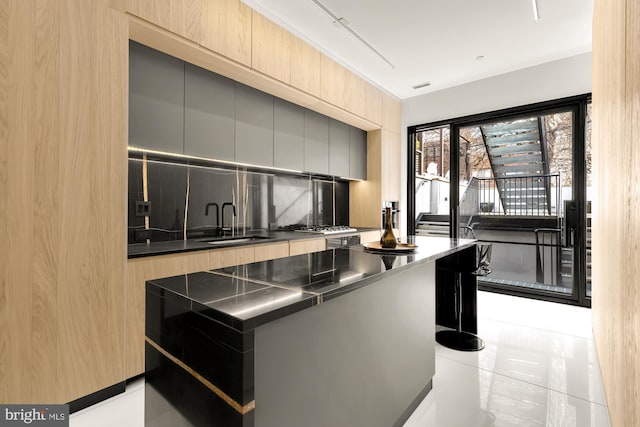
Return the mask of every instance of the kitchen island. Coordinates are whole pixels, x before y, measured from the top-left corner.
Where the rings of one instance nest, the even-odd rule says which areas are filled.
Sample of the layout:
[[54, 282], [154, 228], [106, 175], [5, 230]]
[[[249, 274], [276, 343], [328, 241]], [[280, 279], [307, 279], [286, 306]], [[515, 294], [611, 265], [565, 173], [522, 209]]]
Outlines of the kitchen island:
[[242, 426], [381, 426], [402, 425], [431, 388], [435, 367], [436, 261], [443, 258], [469, 260], [469, 256], [458, 257], [458, 253], [474, 253], [475, 241], [430, 237], [415, 237], [416, 251], [405, 255], [367, 253], [362, 246], [331, 250], [149, 281], [146, 286], [146, 364], [145, 423], [149, 426], [204, 425]]

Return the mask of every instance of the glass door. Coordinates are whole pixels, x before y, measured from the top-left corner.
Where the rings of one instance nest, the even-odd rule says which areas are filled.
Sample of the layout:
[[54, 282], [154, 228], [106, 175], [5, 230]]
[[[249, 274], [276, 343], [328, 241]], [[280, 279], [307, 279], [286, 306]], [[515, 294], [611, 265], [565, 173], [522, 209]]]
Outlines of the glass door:
[[415, 133], [415, 165], [414, 184], [413, 188], [415, 205], [415, 234], [422, 235], [449, 236], [450, 232], [449, 221], [450, 211], [450, 130], [448, 125], [421, 130]]
[[581, 151], [576, 149], [576, 119], [579, 109], [569, 108], [558, 110], [544, 111], [521, 116], [479, 122], [458, 127], [451, 133], [458, 136], [458, 220], [461, 238], [470, 235], [481, 241], [493, 244], [491, 264], [492, 274], [480, 280], [479, 284], [488, 288], [510, 292], [541, 295], [553, 298], [578, 301], [581, 294], [579, 289], [580, 275], [575, 274], [581, 264], [579, 255], [587, 241], [581, 233], [579, 214], [584, 211], [584, 198], [579, 194], [584, 187], [584, 168], [575, 167]]

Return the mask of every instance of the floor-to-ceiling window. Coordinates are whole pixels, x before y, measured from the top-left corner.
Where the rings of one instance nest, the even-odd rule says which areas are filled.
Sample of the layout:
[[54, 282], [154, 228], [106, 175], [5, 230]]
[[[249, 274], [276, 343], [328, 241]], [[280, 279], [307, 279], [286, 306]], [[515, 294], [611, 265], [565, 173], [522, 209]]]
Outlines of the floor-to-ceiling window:
[[409, 160], [411, 175], [408, 188], [409, 231], [417, 234], [471, 237], [493, 245], [492, 274], [479, 282], [482, 289], [584, 305], [590, 305], [590, 164], [590, 103], [587, 95], [417, 126], [409, 128], [409, 145], [415, 149]]

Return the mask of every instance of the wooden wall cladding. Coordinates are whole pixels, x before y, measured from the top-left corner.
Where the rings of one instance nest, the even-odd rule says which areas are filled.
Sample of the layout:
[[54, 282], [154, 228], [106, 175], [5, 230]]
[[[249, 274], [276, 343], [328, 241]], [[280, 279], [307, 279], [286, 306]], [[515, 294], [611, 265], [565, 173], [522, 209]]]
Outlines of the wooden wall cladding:
[[382, 171], [381, 167], [382, 157], [382, 130], [372, 131], [367, 133], [367, 181], [350, 181], [350, 225], [353, 227], [366, 227], [379, 228], [381, 221], [382, 195]]
[[386, 93], [382, 93], [382, 119], [381, 123], [383, 128], [400, 135], [401, 119], [401, 105], [399, 101], [392, 96]]
[[640, 208], [640, 147], [638, 143], [640, 136], [640, 4], [635, 0], [596, 0], [593, 27], [593, 174], [597, 189], [592, 208], [593, 246], [593, 287], [592, 306], [594, 334], [612, 426], [640, 426], [640, 357], [640, 317], [638, 310], [640, 303], [640, 264], [636, 261], [640, 256], [640, 217], [637, 213]]
[[293, 40], [293, 36], [281, 27], [277, 25], [257, 12], [252, 11], [252, 68], [287, 84], [291, 84], [291, 57]]
[[246, 66], [251, 67], [251, 53], [252, 9], [238, 0], [202, 0], [202, 13], [200, 33], [200, 43], [206, 47]]
[[0, 148], [0, 237], [3, 247], [0, 253], [0, 340], [0, 401], [7, 403], [67, 402], [123, 380], [124, 284], [126, 165], [126, 134], [128, 29], [126, 16], [100, 3], [66, 0], [42, 2], [16, 0], [2, 3], [0, 10], [1, 31], [0, 52], [3, 115]]
[[134, 15], [154, 23], [179, 35], [195, 42], [199, 42], [201, 37], [200, 29], [203, 4], [206, 0], [128, 0], [127, 10]]
[[291, 66], [291, 85], [301, 90], [320, 99], [320, 71], [321, 53], [308, 44], [297, 37], [293, 37], [292, 45]]
[[[126, 347], [130, 332], [125, 332], [125, 322], [143, 323], [142, 310], [133, 321], [127, 317], [127, 308], [140, 294], [130, 295], [129, 281], [141, 282], [139, 271], [126, 269], [126, 209], [128, 90], [128, 43], [131, 38], [195, 64], [371, 132], [368, 159], [370, 181], [356, 183], [353, 200], [364, 200], [352, 214], [355, 226], [378, 225], [381, 190], [380, 165], [380, 121], [400, 111], [382, 114], [383, 109], [380, 91], [371, 85], [364, 85], [365, 107], [360, 104], [363, 85], [356, 79], [349, 102], [357, 112], [347, 111], [344, 93], [346, 70], [338, 65], [325, 81], [320, 76], [322, 54], [294, 37], [292, 52], [305, 51], [310, 65], [300, 81], [287, 83], [252, 70], [252, 10], [238, 0], [8, 0], [0, 2], [0, 403], [64, 403], [87, 395], [141, 372], [139, 354], [132, 356]], [[255, 259], [255, 253], [244, 251], [221, 257], [208, 254], [209, 269], [227, 261], [236, 264]], [[201, 269], [202, 261], [197, 255], [182, 265], [182, 271]], [[306, 66], [296, 57], [291, 62], [291, 73]], [[324, 93], [335, 102], [322, 100]]]

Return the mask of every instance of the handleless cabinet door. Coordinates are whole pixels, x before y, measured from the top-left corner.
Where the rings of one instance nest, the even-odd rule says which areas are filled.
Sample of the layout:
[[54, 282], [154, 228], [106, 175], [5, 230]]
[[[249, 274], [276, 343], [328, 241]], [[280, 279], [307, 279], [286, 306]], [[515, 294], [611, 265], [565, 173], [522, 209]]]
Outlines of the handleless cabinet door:
[[367, 167], [367, 136], [366, 132], [357, 128], [350, 126], [350, 168], [349, 177], [357, 179], [366, 179], [367, 175], [366, 165]]
[[183, 153], [184, 109], [184, 62], [178, 59], [132, 41], [128, 44], [130, 49], [129, 72], [129, 145], [132, 146], [174, 153]]
[[221, 160], [234, 161], [235, 131], [235, 82], [219, 75], [187, 63], [185, 67], [185, 154]]
[[304, 170], [304, 108], [277, 98], [274, 101], [274, 166], [276, 167], [300, 171]]
[[305, 132], [304, 144], [305, 156], [305, 171], [315, 173], [328, 174], [329, 170], [329, 118], [320, 114], [309, 110], [305, 110], [304, 128]]
[[236, 105], [235, 162], [264, 166], [273, 166], [274, 140], [274, 97], [265, 93], [238, 83], [236, 83]]
[[330, 119], [329, 126], [329, 174], [342, 177], [348, 177], [350, 173], [350, 146], [349, 142], [350, 134], [350, 126], [334, 119]]

